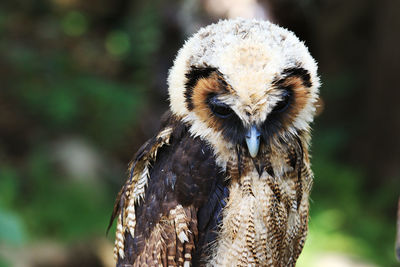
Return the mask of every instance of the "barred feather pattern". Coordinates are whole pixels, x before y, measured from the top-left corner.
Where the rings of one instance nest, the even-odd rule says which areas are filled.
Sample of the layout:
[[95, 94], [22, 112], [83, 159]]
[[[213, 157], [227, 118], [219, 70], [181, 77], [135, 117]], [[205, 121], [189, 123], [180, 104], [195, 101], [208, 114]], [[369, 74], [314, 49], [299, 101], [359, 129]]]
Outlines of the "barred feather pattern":
[[192, 253], [195, 247], [194, 245], [194, 241], [197, 235], [197, 221], [195, 209], [191, 206], [183, 208], [180, 204], [178, 206], [170, 211], [168, 216], [163, 216], [158, 224], [153, 229], [146, 243], [142, 253], [138, 256], [133, 264], [134, 267], [147, 266], [169, 266], [188, 267], [191, 265]]
[[133, 197], [132, 196], [129, 200], [128, 205], [126, 209], [126, 226], [128, 229], [132, 237], [134, 236], [136, 223], [135, 204], [135, 200], [137, 200]]
[[[296, 144], [283, 147], [273, 147], [265, 150], [265, 165], [261, 175], [253, 162], [243, 157], [242, 161], [236, 164], [243, 164], [243, 168], [235, 166], [235, 160], [231, 160], [227, 166], [227, 171], [231, 170], [235, 173], [231, 177], [238, 177], [238, 179], [231, 179], [230, 194], [227, 205], [223, 211], [223, 220], [218, 238], [208, 266], [270, 266], [279, 267], [294, 266], [303, 247], [307, 232], [308, 212], [308, 199], [313, 179], [309, 164], [307, 151], [302, 151], [302, 144]], [[242, 170], [242, 176], [238, 176]]]
[[172, 266], [190, 266], [192, 258], [192, 252], [194, 248], [194, 236], [197, 235], [197, 231], [193, 229], [190, 225], [191, 221], [196, 218], [196, 214], [195, 210], [191, 207], [184, 209], [181, 205], [177, 205], [176, 208], [170, 211], [170, 219], [173, 220], [176, 235], [178, 239], [176, 243], [175, 265]]
[[118, 259], [118, 255], [120, 255], [120, 257], [124, 257], [124, 237], [125, 227], [123, 226], [121, 216], [118, 216], [117, 226], [116, 233], [115, 243], [114, 250], [114, 259], [116, 260]]
[[133, 188], [133, 196], [136, 205], [141, 200], [143, 200], [145, 194], [145, 190], [148, 180], [149, 176], [149, 172], [150, 162], [156, 159], [158, 149], [167, 144], [169, 144], [170, 138], [171, 132], [172, 134], [173, 128], [171, 127], [167, 127], [158, 134], [156, 138], [158, 140], [157, 145], [153, 146], [150, 151], [148, 155], [143, 159], [143, 166], [140, 172], [135, 170], [134, 170], [137, 174], [133, 180], [134, 185]]
[[156, 225], [153, 230], [144, 248], [145, 253], [140, 254], [136, 260], [133, 264], [134, 267], [138, 267], [146, 265], [147, 266], [166, 266], [167, 261], [167, 257], [161, 257], [161, 255], [166, 255], [167, 248], [166, 244], [168, 237], [165, 230], [171, 227], [170, 221], [166, 218], [162, 218], [159, 224]]
[[118, 256], [124, 259], [124, 240], [125, 232], [129, 231], [130, 235], [134, 238], [136, 224], [135, 205], [137, 205], [144, 199], [145, 191], [149, 177], [149, 170], [152, 161], [156, 159], [158, 149], [165, 145], [169, 144], [170, 138], [173, 128], [171, 127], [165, 127], [156, 137], [157, 143], [150, 150], [139, 162], [131, 162], [128, 170], [131, 175], [128, 179], [121, 193], [121, 199], [125, 200], [118, 216], [114, 253], [114, 258], [118, 260]]

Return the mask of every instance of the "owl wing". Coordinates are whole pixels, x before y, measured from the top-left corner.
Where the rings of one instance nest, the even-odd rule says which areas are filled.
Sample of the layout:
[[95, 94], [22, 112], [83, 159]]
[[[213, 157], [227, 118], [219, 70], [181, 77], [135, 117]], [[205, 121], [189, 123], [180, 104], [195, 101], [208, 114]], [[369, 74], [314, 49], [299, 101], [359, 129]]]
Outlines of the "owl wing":
[[[139, 149], [129, 167], [129, 176], [125, 184], [119, 192], [110, 223], [117, 217], [117, 227], [114, 253], [118, 266], [190, 266], [193, 261], [192, 256], [199, 258], [201, 248], [210, 238], [217, 224], [218, 218], [217, 214], [222, 208], [225, 189], [224, 178], [216, 164], [214, 156], [209, 146], [199, 139], [192, 137], [184, 124], [168, 113], [165, 117], [163, 125], [159, 133], [149, 140]], [[200, 223], [197, 217], [201, 213]], [[199, 248], [195, 254], [195, 246]], [[199, 238], [199, 226], [201, 231]]]

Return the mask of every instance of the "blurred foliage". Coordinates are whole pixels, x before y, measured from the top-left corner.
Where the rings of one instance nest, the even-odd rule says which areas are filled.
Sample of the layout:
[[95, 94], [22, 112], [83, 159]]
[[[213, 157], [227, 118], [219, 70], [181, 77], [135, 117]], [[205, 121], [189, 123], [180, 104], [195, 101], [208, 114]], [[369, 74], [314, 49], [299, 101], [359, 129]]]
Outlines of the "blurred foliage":
[[66, 14], [62, 20], [62, 27], [65, 34], [72, 36], [79, 36], [83, 34], [87, 31], [87, 20], [85, 16], [81, 13], [76, 11], [71, 11]]
[[18, 192], [18, 187], [17, 183], [19, 182], [17, 179], [15, 170], [6, 166], [1, 166], [0, 189], [0, 240], [1, 240], [15, 244], [22, 244], [26, 239], [26, 232], [23, 221], [19, 214], [15, 213], [15, 210], [13, 210], [13, 204], [17, 200]]
[[[54, 239], [63, 242], [73, 242], [97, 236], [105, 236], [117, 189], [122, 182], [125, 162], [114, 171], [98, 172], [100, 176], [93, 179], [82, 177], [71, 177], [54, 159], [54, 146], [61, 140], [77, 136], [86, 141], [94, 151], [102, 151], [100, 156], [109, 161], [109, 169], [116, 164], [118, 150], [130, 136], [136, 125], [140, 111], [148, 99], [146, 88], [150, 87], [152, 81], [147, 78], [151, 65], [151, 56], [156, 52], [159, 36], [157, 14], [150, 5], [139, 5], [128, 11], [132, 15], [129, 19], [104, 25], [102, 14], [97, 14], [95, 9], [66, 1], [46, 1], [21, 3], [4, 2], [0, 4], [0, 31], [6, 38], [0, 38], [0, 48], [1, 66], [0, 75], [3, 85], [0, 94], [0, 107], [3, 112], [0, 122], [1, 137], [0, 142], [0, 244], [10, 244], [19, 246], [42, 239]], [[0, 261], [0, 266], [7, 266], [6, 262]], [[128, 153], [135, 152], [130, 147]]]
[[396, 230], [393, 222], [382, 207], [390, 207], [396, 197], [396, 192], [387, 188], [379, 188], [374, 196], [362, 189], [366, 187], [363, 171], [339, 162], [336, 157], [346, 144], [346, 135], [343, 131], [335, 129], [325, 129], [317, 127], [313, 136], [312, 167], [315, 177], [311, 198], [310, 233], [304, 249], [304, 253], [300, 256], [299, 266], [314, 266], [312, 263], [316, 255], [329, 251], [339, 252], [357, 258], [363, 259], [382, 266], [397, 266], [393, 251], [393, 242]]
[[[158, 1], [149, 4], [133, 1], [129, 6], [127, 1], [99, 1], [95, 3], [75, 0], [3, 1], [0, 6], [0, 77], [2, 84], [0, 99], [0, 244], [23, 246], [27, 243], [43, 239], [52, 239], [68, 243], [96, 236], [104, 236], [116, 193], [123, 180], [124, 167], [143, 137], [138, 135], [139, 122], [148, 120], [139, 115], [151, 100], [154, 73], [155, 55], [162, 52], [163, 26]], [[350, 142], [351, 131], [359, 126], [347, 121], [348, 111], [330, 108], [340, 106], [354, 91], [361, 78], [356, 70], [343, 68], [339, 74], [323, 76], [322, 97], [328, 105], [321, 117], [317, 118], [312, 147], [312, 160], [315, 177], [311, 206], [310, 233], [304, 252], [300, 257], [299, 266], [311, 266], [314, 255], [327, 251], [343, 252], [383, 266], [395, 266], [393, 247], [395, 232], [392, 212], [396, 203], [398, 188], [398, 176], [387, 180], [380, 188], [369, 189], [365, 179], [369, 170], [343, 163], [341, 157]], [[88, 143], [103, 159], [100, 165], [109, 171], [99, 171], [96, 178], [72, 177], [54, 159], [54, 143], [77, 136]], [[0, 259], [0, 266], [9, 266], [8, 262]]]

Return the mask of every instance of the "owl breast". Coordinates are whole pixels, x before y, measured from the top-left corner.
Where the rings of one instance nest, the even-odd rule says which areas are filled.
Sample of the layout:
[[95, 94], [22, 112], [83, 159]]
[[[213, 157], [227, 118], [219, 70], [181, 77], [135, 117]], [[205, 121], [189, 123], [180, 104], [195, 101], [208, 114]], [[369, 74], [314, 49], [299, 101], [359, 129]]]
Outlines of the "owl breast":
[[238, 168], [228, 165], [228, 171], [239, 169], [239, 177], [237, 172], [233, 175], [229, 189], [230, 193], [227, 205], [223, 211], [223, 221], [222, 226], [211, 261], [209, 266], [294, 266], [303, 246], [307, 230], [308, 210], [308, 197], [311, 180], [301, 174], [306, 174], [306, 168], [301, 155], [295, 155], [302, 151], [293, 150], [291, 155], [290, 149], [284, 153], [280, 151], [276, 153], [270, 150], [263, 155], [259, 160], [254, 160], [244, 154], [240, 159]]

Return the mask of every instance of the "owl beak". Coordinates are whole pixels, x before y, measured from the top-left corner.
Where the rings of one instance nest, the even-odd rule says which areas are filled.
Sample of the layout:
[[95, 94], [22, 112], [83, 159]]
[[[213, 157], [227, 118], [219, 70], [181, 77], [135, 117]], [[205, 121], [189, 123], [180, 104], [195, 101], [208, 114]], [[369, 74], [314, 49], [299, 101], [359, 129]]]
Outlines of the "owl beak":
[[257, 129], [255, 125], [253, 125], [249, 130], [246, 135], [246, 143], [250, 154], [253, 158], [257, 156], [259, 148], [260, 142], [260, 133]]

